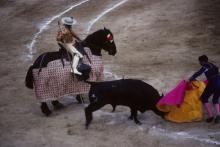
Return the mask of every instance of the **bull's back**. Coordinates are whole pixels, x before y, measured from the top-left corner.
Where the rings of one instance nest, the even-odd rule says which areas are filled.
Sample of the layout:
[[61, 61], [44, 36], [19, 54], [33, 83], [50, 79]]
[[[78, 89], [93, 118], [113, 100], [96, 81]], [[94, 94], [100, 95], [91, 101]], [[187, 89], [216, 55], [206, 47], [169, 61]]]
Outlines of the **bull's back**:
[[99, 90], [95, 92], [98, 92], [101, 97], [101, 99], [105, 99], [108, 103], [115, 103], [119, 105], [139, 105], [142, 103], [146, 104], [147, 103], [155, 103], [154, 101], [158, 99], [160, 97], [158, 91], [150, 85], [140, 80], [128, 79], [121, 79], [123, 80], [118, 80], [106, 82], [103, 82], [97, 85], [96, 86], [94, 89], [98, 89]]
[[135, 95], [139, 96], [140, 100], [144, 103], [157, 103], [158, 99], [160, 99], [160, 96], [158, 90], [157, 90], [152, 86], [140, 80], [136, 80], [128, 79], [129, 80], [125, 81], [125, 85], [129, 85], [129, 90], [131, 93], [131, 95]]
[[153, 97], [151, 96], [155, 97], [159, 96], [159, 92], [152, 86], [140, 80], [126, 79], [125, 81], [124, 79], [124, 84], [127, 88], [128, 86], [130, 90], [133, 91], [137, 91], [144, 94], [144, 95], [148, 97], [148, 96]]

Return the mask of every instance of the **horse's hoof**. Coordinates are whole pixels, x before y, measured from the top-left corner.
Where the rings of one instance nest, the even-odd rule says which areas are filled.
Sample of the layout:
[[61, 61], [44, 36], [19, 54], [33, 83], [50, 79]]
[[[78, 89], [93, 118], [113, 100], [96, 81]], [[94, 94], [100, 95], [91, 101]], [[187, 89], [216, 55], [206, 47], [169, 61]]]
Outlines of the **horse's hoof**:
[[60, 103], [58, 105], [54, 106], [54, 108], [55, 110], [59, 110], [64, 108], [64, 105]]
[[78, 103], [79, 104], [85, 103], [84, 102], [83, 96], [82, 98], [79, 94], [78, 96], [77, 94], [76, 99]]
[[52, 110], [51, 112], [48, 108], [48, 110], [42, 110], [42, 113], [46, 116], [48, 117], [49, 116], [52, 114]]
[[52, 111], [48, 110], [50, 111], [48, 111], [44, 113], [46, 117], [47, 115], [47, 117], [50, 116], [52, 113]]
[[52, 103], [54, 107], [55, 110], [59, 110], [65, 107], [64, 106], [64, 105], [58, 101], [53, 101]]
[[41, 106], [41, 110], [44, 115], [45, 113], [45, 116], [47, 116], [51, 115], [52, 112], [51, 112], [46, 103], [43, 103]]

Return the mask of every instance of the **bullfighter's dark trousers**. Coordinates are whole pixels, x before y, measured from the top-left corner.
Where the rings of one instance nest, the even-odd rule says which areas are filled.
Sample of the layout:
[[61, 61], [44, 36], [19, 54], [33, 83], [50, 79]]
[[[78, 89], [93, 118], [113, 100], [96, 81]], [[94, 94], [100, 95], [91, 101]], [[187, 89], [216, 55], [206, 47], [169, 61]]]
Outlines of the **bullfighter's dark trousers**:
[[213, 99], [212, 100], [213, 104], [217, 104], [219, 103], [220, 91], [220, 77], [219, 75], [215, 77], [210, 80], [209, 81], [204, 91], [201, 96], [201, 101], [204, 103], [208, 103], [208, 100], [211, 95], [213, 95]]

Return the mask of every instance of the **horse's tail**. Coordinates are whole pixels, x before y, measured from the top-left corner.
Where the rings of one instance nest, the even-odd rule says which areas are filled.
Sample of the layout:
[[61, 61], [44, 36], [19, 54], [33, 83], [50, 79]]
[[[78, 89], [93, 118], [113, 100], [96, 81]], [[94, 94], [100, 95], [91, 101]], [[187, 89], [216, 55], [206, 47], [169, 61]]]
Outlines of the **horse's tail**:
[[33, 69], [33, 65], [31, 65], [28, 70], [26, 75], [25, 82], [25, 86], [28, 88], [33, 89], [33, 79], [34, 81], [32, 71]]

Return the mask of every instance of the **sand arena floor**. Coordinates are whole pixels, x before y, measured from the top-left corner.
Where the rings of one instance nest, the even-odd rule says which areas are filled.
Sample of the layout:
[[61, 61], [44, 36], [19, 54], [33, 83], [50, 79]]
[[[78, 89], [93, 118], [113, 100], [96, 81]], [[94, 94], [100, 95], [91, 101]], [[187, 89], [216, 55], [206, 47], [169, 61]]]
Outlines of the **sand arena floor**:
[[151, 112], [147, 112], [139, 115], [139, 119], [142, 121], [143, 125], [139, 126], [135, 125], [133, 121], [128, 121], [129, 111], [126, 107], [117, 107], [116, 113], [111, 113], [111, 106], [106, 106], [100, 110], [94, 113], [94, 119], [89, 130], [85, 130], [84, 125], [85, 121], [83, 108], [85, 106], [77, 104], [74, 97], [67, 97], [62, 101], [65, 105], [65, 109], [58, 111], [53, 111], [52, 116], [48, 118], [43, 116], [39, 108], [40, 104], [36, 101], [34, 92], [24, 87], [24, 80], [26, 72], [29, 66], [37, 56], [46, 51], [54, 51], [58, 49], [55, 39], [55, 35], [57, 30], [57, 20], [63, 16], [73, 16], [77, 21], [74, 28], [81, 38], [105, 26], [113, 31], [118, 52], [115, 57], [109, 56], [103, 51], [106, 80], [116, 78], [134, 78], [141, 79], [151, 84], [162, 93], [166, 93], [181, 79], [186, 78], [199, 68], [197, 61], [197, 57], [202, 54], [207, 54], [214, 63], [220, 66], [220, 2], [216, 0], [209, 1], [205, 0], [112, 0], [103, 1], [99, 0], [21, 0], [17, 1], [13, 0], [0, 0], [0, 7], [1, 24], [0, 31], [0, 75], [1, 79], [0, 88], [0, 147], [37, 147], [41, 146], [50, 147], [106, 147], [113, 146], [118, 147], [151, 146], [160, 147], [167, 146], [172, 147], [199, 146], [203, 147], [220, 146], [220, 125], [208, 124], [204, 122], [177, 124], [165, 121]]

